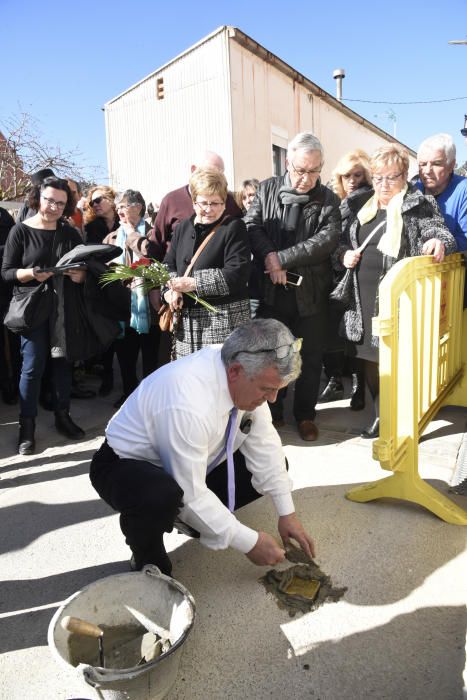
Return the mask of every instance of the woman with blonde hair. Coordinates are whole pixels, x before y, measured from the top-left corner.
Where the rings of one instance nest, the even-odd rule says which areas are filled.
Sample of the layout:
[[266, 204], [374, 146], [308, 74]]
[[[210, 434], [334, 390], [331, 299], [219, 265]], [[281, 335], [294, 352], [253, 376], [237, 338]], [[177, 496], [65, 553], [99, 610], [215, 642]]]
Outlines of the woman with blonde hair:
[[[372, 186], [369, 157], [367, 153], [359, 148], [345, 154], [338, 162], [332, 174], [331, 187], [341, 200], [340, 210], [342, 222], [342, 231], [344, 231], [349, 220], [372, 194]], [[342, 314], [341, 310], [330, 307], [328, 330], [327, 349], [323, 357], [323, 366], [328, 382], [319, 398], [320, 403], [342, 400], [344, 396], [344, 387], [342, 377], [346, 363], [345, 348], [345, 341], [339, 337], [338, 330]], [[355, 411], [362, 410], [365, 405], [365, 382], [362, 367], [355, 366], [351, 360], [349, 369], [352, 375], [352, 387], [350, 403], [350, 409]]]
[[[172, 276], [164, 295], [165, 300], [180, 317], [175, 332], [175, 351], [177, 357], [187, 355], [208, 345], [223, 342], [233, 329], [250, 319], [248, 284], [250, 272], [250, 248], [244, 220], [232, 218], [225, 213], [227, 194], [227, 182], [223, 173], [213, 168], [198, 168], [191, 176], [189, 184], [194, 210], [193, 216], [179, 223], [175, 228], [170, 248], [164, 260]], [[194, 292], [217, 308], [217, 313], [211, 312], [182, 294], [184, 292]], [[188, 266], [200, 247], [211, 233], [213, 234], [197, 258], [188, 276], [184, 276]]]
[[370, 163], [368, 154], [364, 151], [360, 149], [356, 149], [345, 154], [338, 162], [332, 174], [331, 186], [334, 192], [339, 196], [341, 200], [345, 200], [350, 194], [363, 187], [371, 188], [371, 182]]
[[374, 193], [361, 208], [345, 230], [335, 254], [335, 263], [340, 270], [355, 269], [353, 284], [354, 295], [350, 306], [344, 313], [342, 326], [346, 337], [354, 344], [355, 356], [364, 363], [366, 381], [374, 402], [374, 422], [361, 433], [362, 438], [373, 438], [379, 436], [379, 369], [378, 338], [372, 335], [372, 317], [377, 316], [377, 299], [379, 283], [386, 273], [395, 263], [403, 258], [422, 255], [433, 255], [433, 262], [442, 262], [446, 254], [456, 252], [456, 242], [446, 226], [434, 198], [430, 195], [424, 195], [407, 181], [409, 162], [408, 151], [395, 144], [379, 147], [372, 156], [370, 162]]

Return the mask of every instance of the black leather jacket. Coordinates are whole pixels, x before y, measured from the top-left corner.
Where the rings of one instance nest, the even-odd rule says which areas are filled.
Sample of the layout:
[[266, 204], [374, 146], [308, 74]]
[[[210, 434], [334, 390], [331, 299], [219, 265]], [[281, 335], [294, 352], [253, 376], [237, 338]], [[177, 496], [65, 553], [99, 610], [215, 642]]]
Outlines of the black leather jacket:
[[[262, 263], [264, 271], [264, 260], [269, 253], [277, 251], [282, 268], [298, 273], [304, 277], [300, 287], [296, 287], [296, 297], [299, 315], [306, 316], [324, 310], [327, 306], [332, 279], [330, 256], [337, 246], [341, 231], [341, 217], [339, 209], [340, 199], [328, 188], [319, 182], [311, 192], [310, 202], [304, 206], [299, 226], [295, 233], [295, 243], [289, 247], [283, 248], [284, 235], [282, 230], [283, 206], [279, 197], [279, 189], [286, 184], [286, 175], [263, 181], [260, 185], [253, 203], [244, 218], [250, 238], [250, 245], [256, 259]], [[263, 299], [266, 304], [274, 306], [275, 288], [268, 275], [263, 274]]]

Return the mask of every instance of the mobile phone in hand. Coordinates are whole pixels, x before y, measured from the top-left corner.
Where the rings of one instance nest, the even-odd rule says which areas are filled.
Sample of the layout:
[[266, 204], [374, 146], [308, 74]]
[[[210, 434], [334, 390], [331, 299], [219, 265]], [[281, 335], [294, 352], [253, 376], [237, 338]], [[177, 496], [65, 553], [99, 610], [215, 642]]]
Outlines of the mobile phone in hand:
[[302, 284], [303, 278], [301, 275], [288, 271], [287, 270], [286, 276], [287, 284], [290, 285], [295, 286], [299, 286]]

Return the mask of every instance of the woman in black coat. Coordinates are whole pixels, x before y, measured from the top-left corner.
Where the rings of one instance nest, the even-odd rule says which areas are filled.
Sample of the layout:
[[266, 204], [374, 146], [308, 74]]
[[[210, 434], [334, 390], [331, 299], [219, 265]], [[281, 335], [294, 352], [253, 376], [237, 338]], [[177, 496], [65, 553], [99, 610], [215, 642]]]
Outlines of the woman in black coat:
[[334, 257], [341, 269], [355, 269], [352, 304], [344, 313], [342, 326], [347, 339], [351, 341], [357, 358], [364, 363], [366, 381], [374, 403], [374, 421], [360, 435], [364, 438], [374, 438], [379, 436], [379, 357], [378, 338], [372, 334], [372, 318], [377, 315], [377, 301], [379, 284], [386, 273], [398, 260], [419, 255], [433, 255], [434, 262], [443, 262], [444, 256], [456, 251], [455, 240], [446, 226], [434, 198], [429, 195], [424, 195], [408, 183], [409, 156], [406, 150], [394, 144], [378, 148], [372, 156], [370, 162], [374, 193], [360, 209], [345, 231]]
[[[63, 255], [82, 242], [80, 235], [74, 227], [60, 221], [63, 216], [67, 217], [73, 213], [74, 203], [67, 182], [55, 177], [45, 179], [36, 192], [36, 203], [37, 213], [11, 229], [5, 247], [2, 268], [3, 281], [16, 285], [14, 291], [34, 287], [54, 276], [52, 272], [40, 272], [40, 268], [51, 267]], [[19, 386], [20, 400], [19, 435], [18, 450], [19, 454], [32, 454], [35, 446], [35, 420], [41, 380], [48, 355], [52, 355], [52, 368], [54, 391], [55, 424], [58, 431], [73, 440], [84, 437], [84, 431], [70, 419], [69, 409], [72, 373], [72, 366], [57, 341], [64, 336], [64, 326], [66, 319], [57, 315], [48, 319], [39, 326], [21, 336], [22, 367]], [[65, 272], [62, 280], [54, 287], [60, 302], [61, 292], [66, 296], [68, 285], [84, 283], [86, 271], [76, 269]]]
[[[185, 356], [207, 345], [223, 342], [234, 328], [250, 319], [248, 285], [251, 255], [245, 223], [240, 219], [233, 219], [224, 213], [227, 194], [227, 183], [223, 174], [214, 168], [197, 169], [191, 177], [189, 184], [195, 213], [191, 218], [179, 223], [175, 229], [170, 248], [164, 261], [171, 273], [171, 278], [164, 298], [177, 313], [179, 320], [175, 330], [175, 349], [177, 357]], [[214, 229], [215, 233], [197, 259], [188, 277], [183, 276], [198, 248]], [[193, 292], [216, 307], [217, 313], [211, 312], [182, 293]]]

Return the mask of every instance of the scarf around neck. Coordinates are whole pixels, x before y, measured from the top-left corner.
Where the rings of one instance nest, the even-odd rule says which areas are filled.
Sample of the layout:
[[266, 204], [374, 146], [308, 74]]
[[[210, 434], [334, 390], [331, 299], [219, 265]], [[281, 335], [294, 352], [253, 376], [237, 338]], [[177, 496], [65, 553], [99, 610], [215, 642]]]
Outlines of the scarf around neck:
[[[398, 257], [400, 249], [403, 226], [403, 220], [401, 211], [404, 198], [408, 188], [406, 184], [401, 191], [392, 197], [386, 208], [386, 230], [382, 236], [377, 247], [383, 254], [394, 258]], [[358, 212], [357, 217], [361, 225], [369, 222], [376, 216], [378, 209], [378, 201], [375, 193]]]
[[301, 216], [301, 212], [304, 206], [310, 202], [311, 198], [310, 192], [306, 193], [300, 193], [295, 189], [291, 187], [290, 177], [287, 172], [285, 179], [285, 184], [281, 186], [278, 193], [281, 203], [284, 208], [283, 224], [286, 231], [292, 231], [296, 229]]
[[[150, 326], [150, 312], [148, 298], [147, 294], [143, 294], [142, 281], [134, 278], [131, 287], [131, 310], [130, 327], [134, 328], [139, 334], [148, 334]], [[125, 256], [127, 235], [123, 226], [120, 226], [117, 232], [116, 245], [122, 248], [122, 254], [115, 260], [120, 264], [125, 264]], [[135, 228], [140, 236], [144, 236], [146, 232], [145, 223], [143, 217]], [[124, 334], [125, 323], [121, 322], [122, 332]]]

